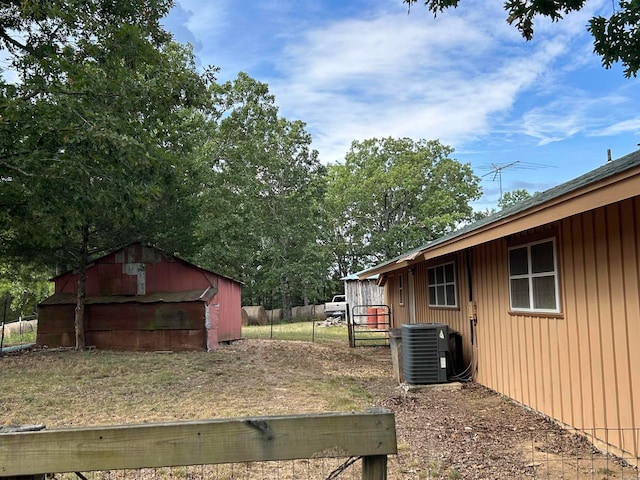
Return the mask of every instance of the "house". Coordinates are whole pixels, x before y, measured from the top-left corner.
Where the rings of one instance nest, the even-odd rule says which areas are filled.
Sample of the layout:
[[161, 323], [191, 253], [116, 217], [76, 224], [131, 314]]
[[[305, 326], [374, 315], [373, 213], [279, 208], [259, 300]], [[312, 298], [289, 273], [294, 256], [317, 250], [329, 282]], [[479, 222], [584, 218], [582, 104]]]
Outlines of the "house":
[[640, 266], [640, 151], [636, 151], [566, 183], [553, 188], [401, 256], [361, 272], [361, 277], [378, 274], [385, 289], [385, 302], [391, 306], [394, 327], [407, 323], [444, 323], [462, 334], [465, 364], [470, 364], [476, 381], [535, 410], [568, 428], [575, 429], [638, 460], [640, 439]]
[[[85, 316], [84, 320], [86, 343], [101, 349], [147, 351], [170, 350], [174, 351], [215, 349], [220, 343], [239, 339], [241, 335], [241, 286], [239, 282], [196, 266], [158, 249], [137, 243], [130, 245], [93, 261], [87, 269]], [[67, 272], [54, 278], [56, 292], [40, 304], [36, 344], [51, 347], [75, 346], [74, 317], [78, 278], [77, 272]]]

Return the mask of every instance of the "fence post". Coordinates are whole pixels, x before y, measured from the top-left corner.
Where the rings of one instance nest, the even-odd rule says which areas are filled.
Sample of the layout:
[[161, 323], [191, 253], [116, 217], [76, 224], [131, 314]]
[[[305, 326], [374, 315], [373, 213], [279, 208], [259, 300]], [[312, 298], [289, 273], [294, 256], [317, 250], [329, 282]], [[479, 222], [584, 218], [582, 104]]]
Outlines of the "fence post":
[[362, 480], [387, 480], [387, 455], [377, 455], [375, 456], [364, 456], [362, 459]]

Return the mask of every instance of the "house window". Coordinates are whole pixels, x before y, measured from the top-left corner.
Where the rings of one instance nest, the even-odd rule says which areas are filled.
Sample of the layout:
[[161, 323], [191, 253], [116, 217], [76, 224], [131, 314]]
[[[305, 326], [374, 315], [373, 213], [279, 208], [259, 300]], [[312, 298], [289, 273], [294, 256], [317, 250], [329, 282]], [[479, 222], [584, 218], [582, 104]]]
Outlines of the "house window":
[[541, 241], [518, 246], [509, 249], [509, 273], [511, 310], [518, 311], [545, 312], [554, 313], [559, 312], [558, 278], [555, 239], [548, 239]]
[[403, 279], [403, 275], [399, 275], [398, 278], [398, 284], [397, 282], [398, 288], [398, 300], [400, 305], [404, 305], [404, 292]]
[[455, 269], [455, 264], [452, 262], [428, 269], [428, 282], [429, 306], [436, 307], [457, 307], [457, 293]]

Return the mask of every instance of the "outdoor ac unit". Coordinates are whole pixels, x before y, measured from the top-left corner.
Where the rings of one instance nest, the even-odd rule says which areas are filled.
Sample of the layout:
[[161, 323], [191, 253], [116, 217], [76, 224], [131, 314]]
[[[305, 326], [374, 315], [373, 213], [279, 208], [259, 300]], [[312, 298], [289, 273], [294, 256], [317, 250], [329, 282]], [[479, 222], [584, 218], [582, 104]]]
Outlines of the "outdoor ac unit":
[[442, 383], [447, 382], [447, 353], [449, 349], [449, 339], [448, 328], [446, 324], [434, 323], [436, 324], [408, 324], [402, 325], [402, 341], [403, 371], [405, 382], [414, 385]]

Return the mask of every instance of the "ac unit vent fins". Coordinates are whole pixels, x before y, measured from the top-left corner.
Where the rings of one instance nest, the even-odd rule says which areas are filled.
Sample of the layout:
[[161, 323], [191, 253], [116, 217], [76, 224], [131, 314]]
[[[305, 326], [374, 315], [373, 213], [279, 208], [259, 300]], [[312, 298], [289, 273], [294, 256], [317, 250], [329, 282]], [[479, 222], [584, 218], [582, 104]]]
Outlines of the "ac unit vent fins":
[[447, 353], [449, 349], [449, 336], [447, 324], [408, 324], [402, 325], [402, 337], [403, 375], [406, 383], [417, 385], [443, 383], [447, 382]]

